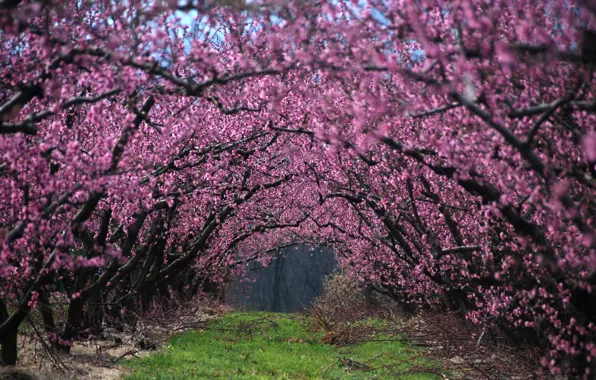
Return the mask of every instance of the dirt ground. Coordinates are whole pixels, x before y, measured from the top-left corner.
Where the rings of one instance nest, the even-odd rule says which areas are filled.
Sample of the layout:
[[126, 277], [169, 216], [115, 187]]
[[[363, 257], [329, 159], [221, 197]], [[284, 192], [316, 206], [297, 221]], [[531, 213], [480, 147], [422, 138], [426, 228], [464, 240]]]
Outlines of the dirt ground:
[[501, 380], [501, 379], [522, 380], [534, 379], [563, 380], [563, 376], [553, 376], [543, 370], [539, 364], [541, 354], [535, 347], [512, 345], [500, 332], [481, 329], [450, 313], [439, 314], [423, 313], [405, 321], [401, 327], [404, 334], [415, 345], [419, 347], [429, 355], [442, 362], [453, 373], [453, 378], [470, 379]]
[[[47, 343], [39, 339], [40, 334], [29, 332], [19, 336], [19, 364], [8, 370], [0, 370], [0, 380], [52, 380], [89, 379], [110, 380], [120, 378], [126, 369], [120, 365], [122, 360], [147, 355], [165, 345], [169, 338], [186, 330], [204, 327], [205, 323], [226, 310], [219, 308], [202, 306], [173, 311], [137, 322], [134, 327], [127, 327], [123, 333], [107, 327], [101, 336], [73, 343], [70, 355], [60, 354], [48, 349]], [[510, 347], [502, 336], [481, 331], [453, 316], [446, 314], [441, 315], [423, 314], [413, 318], [401, 319], [398, 329], [403, 333], [403, 338], [444, 364], [456, 378], [466, 379], [471, 378], [492, 380], [501, 379], [557, 379], [539, 371], [537, 353], [528, 347]]]
[[110, 380], [119, 378], [123, 370], [118, 363], [123, 357], [147, 355], [150, 351], [140, 350], [135, 347], [132, 334], [123, 334], [122, 343], [116, 343], [116, 339], [99, 339], [73, 343], [70, 355], [53, 353], [49, 353], [37, 337], [31, 336], [21, 336], [19, 340], [19, 362], [17, 366], [3, 374], [0, 373], [0, 379], [8, 379], [14, 377], [14, 373], [23, 373], [36, 379], [56, 379], [60, 380], [73, 379], [93, 379]]
[[40, 326], [28, 326], [28, 332], [19, 335], [19, 361], [15, 367], [0, 369], [0, 380], [67, 380], [76, 379], [111, 380], [120, 378], [126, 369], [119, 364], [122, 360], [151, 354], [151, 352], [165, 345], [169, 338], [184, 331], [202, 327], [208, 321], [223, 311], [217, 308], [201, 306], [187, 308], [182, 311], [161, 314], [139, 321], [133, 326], [125, 326], [124, 331], [106, 328], [101, 336], [75, 342], [71, 348], [71, 354], [58, 353], [50, 348], [47, 341], [40, 339]]

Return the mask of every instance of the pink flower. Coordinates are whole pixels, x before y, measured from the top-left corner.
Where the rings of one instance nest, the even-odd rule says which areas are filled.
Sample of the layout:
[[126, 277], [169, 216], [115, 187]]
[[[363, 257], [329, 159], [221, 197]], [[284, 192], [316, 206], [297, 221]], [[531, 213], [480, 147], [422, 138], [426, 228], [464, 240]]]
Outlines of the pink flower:
[[515, 63], [517, 58], [514, 52], [508, 44], [504, 42], [497, 42], [495, 45], [495, 50], [496, 56], [499, 62], [504, 65], [509, 66]]
[[596, 133], [589, 133], [591, 134], [584, 135], [582, 139], [582, 147], [587, 160], [591, 163], [596, 162]]

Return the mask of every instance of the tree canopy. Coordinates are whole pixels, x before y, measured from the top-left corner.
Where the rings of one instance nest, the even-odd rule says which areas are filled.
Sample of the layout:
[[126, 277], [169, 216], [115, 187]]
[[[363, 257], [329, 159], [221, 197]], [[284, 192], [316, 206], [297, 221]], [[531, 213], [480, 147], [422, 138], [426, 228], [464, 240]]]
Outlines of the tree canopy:
[[503, 328], [518, 339], [532, 341], [544, 350], [543, 364], [553, 372], [568, 371], [588, 377], [594, 369], [596, 322], [596, 104], [593, 73], [596, 60], [596, 6], [593, 1], [567, 0], [376, 0], [356, 1], [126, 0], [72, 1], [0, 0], [0, 279], [0, 340], [6, 343], [33, 308], [45, 308], [49, 294], [58, 292], [69, 300], [68, 319], [62, 329], [55, 328], [51, 312], [43, 318], [53, 338], [64, 350], [77, 335], [84, 308], [103, 318], [93, 304], [112, 303], [116, 317], [122, 308], [145, 308], [158, 296], [189, 297], [225, 279], [249, 260], [269, 261], [273, 251], [297, 243], [332, 246], [341, 266], [354, 277], [401, 301], [456, 309], [475, 323]]

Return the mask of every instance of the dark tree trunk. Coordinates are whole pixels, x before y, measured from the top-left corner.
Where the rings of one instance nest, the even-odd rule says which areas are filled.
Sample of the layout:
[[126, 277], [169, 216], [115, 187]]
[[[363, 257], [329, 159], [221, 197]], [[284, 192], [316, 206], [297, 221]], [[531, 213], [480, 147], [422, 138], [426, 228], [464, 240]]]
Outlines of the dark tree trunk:
[[52, 309], [49, 301], [48, 292], [44, 291], [39, 292], [39, 297], [38, 301], [40, 313], [44, 324], [44, 328], [47, 333], [56, 333], [56, 327]]
[[97, 336], [101, 333], [103, 318], [103, 305], [99, 296], [95, 296], [89, 299], [88, 306], [88, 321], [90, 329], [92, 334]]
[[281, 311], [283, 301], [280, 296], [280, 287], [283, 274], [285, 257], [283, 254], [275, 258], [274, 267], [274, 276], [272, 289], [273, 293], [272, 311], [277, 312]]
[[[67, 316], [67, 320], [60, 337], [65, 341], [70, 341], [76, 339], [78, 334], [79, 328], [81, 324], [81, 319], [85, 300], [80, 296], [70, 300]], [[83, 289], [88, 277], [88, 268], [82, 268], [78, 271], [74, 285], [74, 291], [79, 294]], [[56, 346], [61, 352], [70, 353], [70, 345], [56, 344]]]
[[[14, 329], [14, 331], [10, 331], [4, 336], [0, 337], [0, 366], [6, 366], [15, 365], [17, 361], [17, 336], [18, 329]], [[0, 324], [7, 320], [9, 316], [8, 311], [4, 302], [0, 300]]]
[[[61, 337], [64, 341], [69, 341], [74, 340], [77, 336], [79, 327], [81, 323], [82, 312], [84, 304], [83, 300], [79, 297], [71, 300], [69, 305], [68, 312], [67, 320], [65, 324], [64, 329], [62, 332]], [[56, 346], [59, 350], [66, 353], [70, 352], [70, 345], [61, 344], [57, 343]]]

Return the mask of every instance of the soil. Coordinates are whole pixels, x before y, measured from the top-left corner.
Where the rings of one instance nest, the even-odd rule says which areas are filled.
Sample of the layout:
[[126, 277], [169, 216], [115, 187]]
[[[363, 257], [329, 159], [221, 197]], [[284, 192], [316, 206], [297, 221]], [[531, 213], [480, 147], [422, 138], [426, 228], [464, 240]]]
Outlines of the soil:
[[0, 380], [37, 380], [41, 379], [62, 380], [80, 379], [107, 380], [119, 379], [127, 370], [120, 364], [122, 360], [149, 355], [153, 351], [165, 345], [169, 338], [184, 331], [201, 327], [209, 320], [220, 314], [222, 310], [215, 307], [187, 307], [182, 311], [170, 312], [152, 316], [136, 322], [134, 326], [125, 326], [124, 331], [119, 331], [109, 328], [105, 328], [101, 335], [74, 342], [70, 354], [59, 353], [49, 348], [47, 340], [42, 340], [35, 330], [41, 331], [40, 326], [36, 326], [28, 332], [19, 335], [19, 360], [16, 366], [8, 368], [0, 368]]
[[497, 330], [480, 329], [476, 326], [463, 320], [458, 316], [448, 313], [439, 314], [427, 313], [422, 313], [405, 321], [401, 327], [402, 331], [413, 344], [422, 348], [430, 356], [442, 362], [449, 369], [455, 379], [481, 379], [492, 380], [511, 379], [516, 380], [537, 379], [560, 380], [563, 377], [552, 376], [544, 371], [539, 364], [541, 355], [539, 351], [534, 347], [513, 344]]

